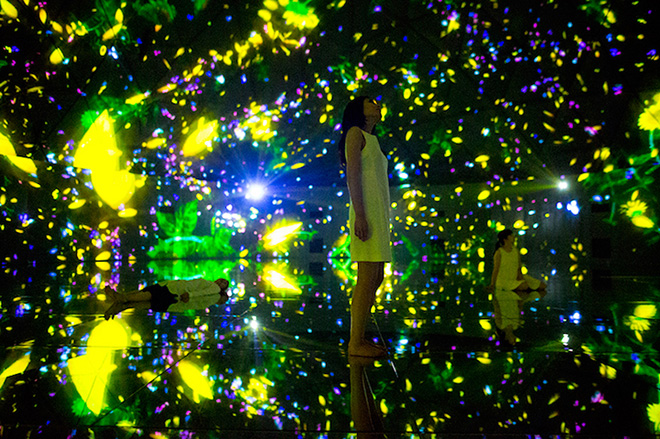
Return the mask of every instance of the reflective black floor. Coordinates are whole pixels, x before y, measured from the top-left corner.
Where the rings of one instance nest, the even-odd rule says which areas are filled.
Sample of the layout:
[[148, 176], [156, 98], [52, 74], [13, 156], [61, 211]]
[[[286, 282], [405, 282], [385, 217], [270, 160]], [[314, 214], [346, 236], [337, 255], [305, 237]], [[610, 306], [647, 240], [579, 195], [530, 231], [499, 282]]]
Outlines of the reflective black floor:
[[170, 263], [218, 264], [231, 280], [231, 298], [225, 305], [176, 313], [155, 313], [149, 310], [127, 311], [106, 322], [103, 288], [107, 283], [125, 291], [156, 282], [147, 263], [104, 265], [15, 266], [8, 262], [3, 267], [8, 287], [1, 292], [0, 408], [3, 437], [305, 437], [324, 438], [363, 437], [358, 430], [371, 430], [364, 437], [546, 437], [652, 435], [660, 422], [657, 305], [660, 300], [660, 278], [651, 276], [614, 276], [600, 281], [607, 289], [586, 281], [576, 286], [569, 267], [561, 267], [548, 278], [548, 294], [539, 300], [529, 297], [519, 317], [515, 347], [498, 338], [493, 298], [470, 275], [470, 261], [449, 265], [420, 264], [413, 273], [394, 263], [387, 273], [369, 329], [370, 335], [387, 343], [389, 356], [375, 361], [347, 356], [346, 347], [350, 324], [349, 303], [352, 271], [343, 261], [325, 260], [310, 271], [308, 261], [175, 261]]

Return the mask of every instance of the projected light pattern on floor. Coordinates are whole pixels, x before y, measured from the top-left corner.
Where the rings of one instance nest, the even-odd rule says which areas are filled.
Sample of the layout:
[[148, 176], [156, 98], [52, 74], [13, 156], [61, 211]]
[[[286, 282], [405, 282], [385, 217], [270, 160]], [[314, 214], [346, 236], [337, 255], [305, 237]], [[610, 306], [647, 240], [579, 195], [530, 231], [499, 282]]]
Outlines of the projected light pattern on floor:
[[[400, 358], [411, 358], [412, 380], [391, 400], [381, 399], [380, 411], [393, 417], [404, 407], [420, 415], [400, 427], [406, 431], [442, 431], [442, 426], [484, 415], [480, 410], [430, 411], [418, 385], [448, 394], [457, 407], [483, 396], [514, 410], [483, 421], [493, 432], [531, 424], [533, 407], [563, 407], [544, 414], [556, 434], [587, 432], [606, 413], [608, 384], [619, 375], [657, 379], [657, 288], [645, 287], [642, 303], [607, 306], [619, 326], [614, 334], [603, 324], [588, 337], [576, 337], [569, 329], [594, 316], [568, 308], [555, 315], [549, 302], [534, 302], [535, 312], [561, 323], [563, 332], [552, 331], [552, 350], [581, 349], [582, 376], [596, 377], [589, 390], [566, 380], [561, 388], [521, 372], [529, 361], [541, 368], [541, 358], [528, 353], [496, 358], [486, 351], [434, 357], [433, 346], [413, 332], [428, 330], [457, 337], [492, 337], [493, 306], [482, 295], [489, 276], [495, 233], [507, 227], [515, 231], [522, 254], [535, 274], [573, 298], [590, 285], [595, 248], [590, 231], [622, 236], [632, 254], [642, 254], [660, 240], [658, 210], [659, 56], [654, 37], [659, 11], [651, 0], [618, 5], [594, 1], [519, 5], [508, 2], [395, 1], [311, 1], [273, 0], [234, 2], [187, 0], [66, 2], [62, 1], [0, 0], [0, 170], [0, 230], [3, 270], [14, 282], [0, 303], [1, 339], [17, 349], [3, 356], [0, 383], [17, 374], [35, 373], [54, 387], [50, 393], [84, 424], [117, 425], [130, 431], [143, 425], [189, 428], [197, 406], [212, 403], [241, 417], [222, 416], [228, 428], [259, 427], [266, 418], [285, 430], [348, 428], [347, 389], [338, 382], [315, 394], [314, 383], [347, 368], [336, 359], [300, 356], [300, 339], [319, 344], [309, 314], [334, 338], [321, 349], [336, 349], [349, 325], [348, 300], [354, 284], [355, 268], [348, 259], [347, 212], [348, 193], [336, 153], [343, 107], [352, 98], [366, 93], [382, 102], [384, 122], [375, 129], [390, 163], [394, 257], [376, 301], [376, 312], [394, 327], [389, 343]], [[209, 310], [221, 323], [204, 316], [149, 313], [146, 320], [100, 322], [105, 286], [133, 289], [165, 279], [233, 277], [231, 303]], [[231, 366], [224, 362], [232, 345], [267, 348], [253, 365]], [[635, 403], [646, 408], [644, 422], [660, 432], [658, 395], [646, 394]], [[147, 415], [133, 392], [145, 384], [159, 405]], [[117, 336], [110, 351], [98, 348], [109, 332]], [[57, 354], [36, 349], [49, 342], [63, 343]], [[319, 267], [334, 279], [328, 289], [318, 278]], [[120, 375], [130, 384], [113, 387]], [[394, 386], [385, 382], [381, 395]]]

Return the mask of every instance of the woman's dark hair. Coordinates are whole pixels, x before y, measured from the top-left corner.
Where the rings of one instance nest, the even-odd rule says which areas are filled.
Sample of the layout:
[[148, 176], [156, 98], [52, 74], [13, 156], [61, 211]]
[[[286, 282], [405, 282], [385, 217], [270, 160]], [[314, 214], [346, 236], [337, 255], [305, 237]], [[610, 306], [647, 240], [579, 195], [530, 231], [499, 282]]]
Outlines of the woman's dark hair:
[[346, 152], [345, 143], [347, 134], [350, 128], [356, 126], [362, 128], [366, 125], [366, 118], [364, 114], [364, 101], [371, 98], [364, 96], [360, 96], [350, 101], [347, 105], [343, 114], [342, 126], [341, 130], [342, 134], [338, 146], [338, 151], [339, 157], [342, 167], [346, 167]]
[[498, 241], [497, 241], [495, 249], [496, 253], [498, 249], [504, 245], [504, 241], [510, 236], [513, 234], [513, 231], [509, 229], [505, 229], [501, 231], [500, 231], [497, 236]]

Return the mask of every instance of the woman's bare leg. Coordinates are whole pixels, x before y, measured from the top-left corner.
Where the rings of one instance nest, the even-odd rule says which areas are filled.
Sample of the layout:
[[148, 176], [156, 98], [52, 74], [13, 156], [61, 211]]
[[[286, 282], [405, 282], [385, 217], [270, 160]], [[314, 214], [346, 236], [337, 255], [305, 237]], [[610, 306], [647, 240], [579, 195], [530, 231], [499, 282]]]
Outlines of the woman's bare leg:
[[375, 294], [383, 280], [384, 268], [384, 262], [358, 262], [358, 271], [357, 282], [353, 294], [351, 306], [351, 332], [349, 344], [349, 355], [372, 357], [383, 356], [384, 350], [365, 340], [365, 334], [366, 326], [372, 307], [375, 302]]
[[136, 302], [151, 301], [151, 294], [149, 291], [139, 290], [132, 291], [128, 293], [119, 293], [114, 290], [110, 287], [106, 286], [104, 290], [105, 294], [109, 298], [114, 302], [121, 303], [132, 302]]
[[504, 327], [505, 338], [508, 343], [512, 345], [516, 345], [516, 338], [513, 332], [513, 329], [511, 325], [510, 325], [505, 328]]
[[530, 289], [529, 286], [526, 281], [522, 281], [522, 283], [513, 291], [526, 291]]
[[150, 301], [146, 301], [136, 302], [132, 301], [123, 303], [115, 302], [105, 311], [104, 316], [105, 320], [114, 319], [115, 315], [120, 313], [129, 309], [141, 310], [142, 309], [149, 309], [151, 305]]

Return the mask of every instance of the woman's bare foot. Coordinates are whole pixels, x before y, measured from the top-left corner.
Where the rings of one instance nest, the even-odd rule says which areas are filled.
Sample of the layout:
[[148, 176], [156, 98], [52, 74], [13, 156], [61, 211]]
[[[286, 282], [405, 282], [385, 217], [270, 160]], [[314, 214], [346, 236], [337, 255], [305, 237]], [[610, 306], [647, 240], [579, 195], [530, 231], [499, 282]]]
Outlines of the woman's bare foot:
[[387, 352], [383, 347], [374, 345], [374, 344], [363, 339], [360, 343], [353, 343], [349, 342], [348, 352], [349, 356], [358, 356], [363, 357], [376, 358], [385, 356]]
[[107, 320], [114, 319], [115, 315], [116, 315], [124, 310], [124, 307], [120, 304], [116, 302], [115, 302], [105, 311], [104, 316], [105, 320]]

